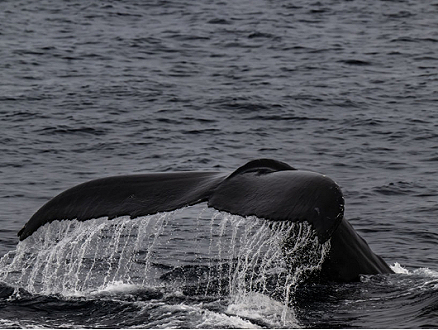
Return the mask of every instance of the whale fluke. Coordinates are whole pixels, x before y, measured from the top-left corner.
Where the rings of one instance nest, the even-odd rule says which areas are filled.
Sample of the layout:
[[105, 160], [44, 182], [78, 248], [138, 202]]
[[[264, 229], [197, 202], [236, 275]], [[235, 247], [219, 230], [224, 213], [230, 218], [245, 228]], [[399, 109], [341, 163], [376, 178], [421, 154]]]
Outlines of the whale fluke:
[[158, 173], [134, 175], [118, 176], [98, 179], [77, 185], [61, 193], [49, 201], [38, 210], [18, 233], [20, 240], [24, 240], [40, 227], [55, 220], [73, 220], [84, 221], [95, 218], [104, 217], [111, 219], [121, 216], [129, 216], [133, 218], [156, 213], [170, 211], [183, 207], [206, 201], [215, 187], [224, 179], [224, 174], [213, 172], [179, 172], [175, 173]]
[[340, 188], [334, 181], [324, 175], [312, 172], [297, 170], [285, 163], [269, 159], [258, 159], [245, 164], [230, 174], [219, 172], [193, 172], [159, 173], [119, 176], [98, 179], [81, 184], [67, 190], [54, 197], [38, 210], [18, 233], [19, 239], [24, 240], [45, 224], [57, 220], [73, 220], [84, 221], [105, 216], [110, 219], [121, 216], [137, 217], [162, 212], [169, 211], [203, 202], [216, 209], [243, 216], [253, 215], [271, 221], [309, 222], [315, 230], [320, 244], [330, 239], [332, 248], [327, 259], [323, 264], [321, 273], [329, 279], [345, 281], [357, 280], [360, 274], [391, 273], [390, 269], [382, 259], [374, 254], [365, 242], [344, 218], [344, 199]]
[[285, 221], [302, 222], [306, 221], [312, 225], [316, 232], [321, 243], [325, 242], [335, 230], [343, 218], [344, 212], [344, 200], [340, 188], [334, 181], [323, 175], [313, 172], [294, 170], [284, 170], [267, 172], [267, 168], [258, 168], [257, 171], [245, 171], [237, 174], [233, 173], [217, 187], [208, 201], [208, 205], [217, 209], [244, 216], [252, 215], [272, 221]]

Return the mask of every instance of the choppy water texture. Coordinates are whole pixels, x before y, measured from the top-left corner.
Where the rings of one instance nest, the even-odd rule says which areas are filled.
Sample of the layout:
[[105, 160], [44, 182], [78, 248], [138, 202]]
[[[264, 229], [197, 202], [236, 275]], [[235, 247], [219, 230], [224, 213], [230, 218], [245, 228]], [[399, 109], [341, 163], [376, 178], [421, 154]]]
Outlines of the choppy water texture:
[[[0, 2], [0, 252], [1, 260], [0, 326], [105, 327], [438, 327], [437, 219], [438, 215], [438, 111], [438, 4], [431, 1], [104, 1], [16, 1]], [[188, 210], [135, 221], [123, 218], [111, 223], [101, 218], [82, 224], [55, 223], [45, 228], [31, 241], [18, 244], [16, 233], [40, 206], [62, 190], [90, 179], [114, 175], [153, 171], [208, 170], [232, 171], [249, 160], [262, 157], [282, 160], [297, 168], [317, 171], [332, 177], [342, 188], [346, 201], [346, 216], [371, 247], [398, 271], [394, 275], [364, 277], [360, 283], [295, 285], [300, 276], [299, 269], [285, 269], [284, 256], [276, 250], [275, 228], [264, 228], [259, 219], [230, 218], [229, 214], [216, 214], [212, 211]], [[271, 243], [257, 253], [259, 239]], [[319, 258], [309, 258], [310, 267], [317, 267]], [[68, 233], [66, 239], [52, 237]]]

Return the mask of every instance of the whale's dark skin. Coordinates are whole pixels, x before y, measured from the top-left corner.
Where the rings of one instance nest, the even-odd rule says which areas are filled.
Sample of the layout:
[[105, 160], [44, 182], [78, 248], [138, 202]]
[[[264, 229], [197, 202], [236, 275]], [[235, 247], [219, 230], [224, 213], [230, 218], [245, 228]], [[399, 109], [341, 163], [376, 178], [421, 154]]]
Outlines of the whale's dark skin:
[[390, 267], [378, 256], [373, 253], [366, 242], [358, 235], [344, 217], [344, 198], [338, 185], [326, 176], [317, 173], [297, 170], [284, 163], [268, 159], [259, 159], [248, 163], [231, 174], [226, 174], [219, 172], [193, 172], [159, 173], [111, 177], [90, 181], [71, 188], [56, 196], [37, 211], [18, 233], [20, 240], [24, 240], [40, 227], [55, 220], [71, 220], [76, 219], [80, 221], [101, 217], [113, 218], [128, 215], [134, 218], [140, 216], [169, 211], [203, 202], [216, 209], [243, 216], [253, 215], [271, 221], [306, 221], [313, 226], [321, 243], [331, 239], [331, 249], [322, 266], [321, 277], [335, 281], [358, 281], [361, 274], [372, 274], [392, 273]]

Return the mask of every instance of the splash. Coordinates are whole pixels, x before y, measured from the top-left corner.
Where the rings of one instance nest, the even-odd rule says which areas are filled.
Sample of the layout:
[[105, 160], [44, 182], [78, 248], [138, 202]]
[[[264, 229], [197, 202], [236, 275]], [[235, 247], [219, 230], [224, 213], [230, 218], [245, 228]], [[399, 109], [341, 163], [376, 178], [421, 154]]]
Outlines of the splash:
[[280, 222], [271, 222], [253, 217], [244, 218], [227, 214], [223, 214], [222, 226], [225, 221], [231, 222], [234, 234], [242, 226], [242, 233], [239, 237], [239, 245], [234, 241], [222, 246], [229, 246], [229, 254], [237, 253], [237, 262], [234, 268], [230, 267], [230, 276], [229, 290], [231, 298], [231, 303], [228, 308], [228, 312], [244, 317], [250, 317], [263, 325], [264, 322], [276, 327], [286, 326], [291, 327], [298, 327], [293, 309], [290, 308], [293, 303], [294, 295], [298, 285], [311, 275], [319, 270], [330, 248], [330, 241], [320, 245], [316, 234], [308, 223]]
[[405, 268], [401, 266], [398, 262], [395, 262], [394, 265], [390, 265], [391, 270], [395, 273], [398, 274], [409, 274], [409, 271]]
[[[138, 262], [133, 261], [140, 254], [144, 254], [141, 263], [144, 269], [148, 268], [155, 242], [168, 220], [173, 217], [175, 213], [167, 213], [136, 219], [121, 217], [109, 222], [106, 218], [94, 219], [86, 222], [70, 221], [56, 221], [43, 227], [26, 240], [19, 242], [17, 249], [6, 254], [0, 261], [0, 280], [6, 283], [20, 286], [32, 293], [76, 295], [104, 288], [110, 283], [117, 281], [132, 282], [140, 271], [143, 276], [147, 271], [141, 272]], [[144, 243], [148, 245], [148, 251], [143, 251], [142, 247]]]
[[390, 268], [397, 274], [409, 275], [418, 276], [422, 276], [428, 278], [437, 279], [438, 277], [438, 272], [430, 269], [428, 268], [419, 268], [411, 270], [409, 270], [400, 265], [398, 262], [395, 262], [394, 265], [390, 265]]
[[136, 218], [122, 217], [111, 220], [100, 218], [83, 222], [73, 221], [56, 221], [41, 228], [30, 237], [18, 244], [16, 250], [9, 252], [0, 261], [0, 281], [23, 288], [32, 293], [59, 294], [66, 296], [84, 296], [106, 291], [113, 287], [131, 288], [146, 287], [169, 287], [202, 296], [226, 296], [229, 302], [228, 314], [246, 317], [254, 315], [261, 320], [276, 317], [275, 325], [290, 324], [294, 319], [293, 312], [290, 308], [297, 285], [319, 269], [330, 247], [330, 243], [319, 244], [317, 236], [307, 223], [271, 222], [254, 217], [242, 217], [204, 207], [201, 212], [191, 207], [180, 210]]

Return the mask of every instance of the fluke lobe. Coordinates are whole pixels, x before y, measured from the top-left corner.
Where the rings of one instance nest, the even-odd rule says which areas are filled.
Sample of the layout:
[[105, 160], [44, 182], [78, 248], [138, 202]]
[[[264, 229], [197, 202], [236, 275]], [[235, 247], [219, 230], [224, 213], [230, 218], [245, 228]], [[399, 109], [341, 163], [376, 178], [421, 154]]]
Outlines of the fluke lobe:
[[56, 196], [39, 209], [18, 233], [20, 240], [24, 240], [42, 226], [55, 220], [74, 220], [82, 221], [106, 216], [110, 219], [128, 215], [133, 218], [154, 213], [169, 211], [207, 201], [209, 207], [243, 216], [253, 215], [271, 221], [309, 222], [316, 232], [320, 243], [331, 240], [331, 246], [329, 254], [322, 265], [321, 276], [327, 280], [342, 281], [355, 281], [362, 274], [392, 273], [390, 267], [378, 256], [373, 253], [366, 242], [356, 232], [344, 217], [344, 198], [338, 185], [328, 177], [314, 172], [297, 170], [285, 163], [269, 159], [257, 159], [246, 164], [230, 174], [218, 172], [192, 172], [158, 173], [109, 177], [86, 182], [69, 189]]

